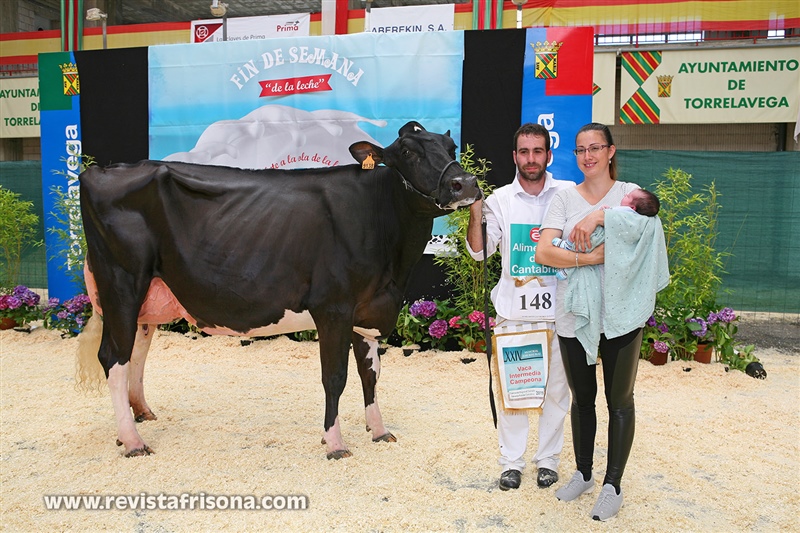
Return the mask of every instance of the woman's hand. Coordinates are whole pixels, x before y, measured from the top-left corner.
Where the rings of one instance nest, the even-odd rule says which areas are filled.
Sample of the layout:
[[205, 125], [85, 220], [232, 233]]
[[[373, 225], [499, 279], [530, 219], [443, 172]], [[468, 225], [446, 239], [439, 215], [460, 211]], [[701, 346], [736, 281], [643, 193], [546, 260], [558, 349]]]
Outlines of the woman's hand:
[[590, 265], [598, 265], [604, 263], [604, 244], [601, 244], [591, 251], [592, 252], [580, 254], [579, 260], [581, 265], [585, 264]]
[[604, 225], [604, 210], [597, 210], [588, 215], [574, 226], [569, 236], [569, 240], [573, 242], [578, 250], [583, 251], [588, 250], [591, 246], [590, 236], [597, 227]]

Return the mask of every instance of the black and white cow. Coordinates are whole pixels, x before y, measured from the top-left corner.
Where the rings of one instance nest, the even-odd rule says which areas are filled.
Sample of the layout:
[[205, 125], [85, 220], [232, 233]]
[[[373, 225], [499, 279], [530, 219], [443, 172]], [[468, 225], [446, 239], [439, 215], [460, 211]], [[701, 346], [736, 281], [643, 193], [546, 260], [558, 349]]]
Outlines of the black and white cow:
[[[379, 376], [378, 340], [389, 335], [395, 325], [412, 268], [418, 262], [431, 235], [433, 219], [449, 210], [472, 204], [481, 194], [474, 176], [465, 172], [455, 160], [455, 144], [449, 136], [429, 132], [414, 121], [401, 128], [398, 139], [385, 149], [367, 142], [354, 143], [349, 150], [361, 165], [299, 170], [247, 170], [173, 162], [147, 161], [104, 168], [91, 167], [80, 176], [80, 197], [87, 248], [87, 286], [97, 310], [103, 313], [102, 340], [90, 357], [101, 362], [110, 390], [118, 427], [118, 442], [129, 457], [153, 452], [137, 432], [134, 421], [156, 419], [144, 398], [142, 376], [153, 325], [183, 317], [212, 333], [267, 335], [317, 329], [326, 402], [324, 434], [328, 459], [351, 456], [342, 438], [338, 417], [338, 402], [346, 383], [349, 348], [352, 344], [364, 394], [366, 421], [374, 441], [395, 441], [394, 436], [385, 429], [376, 399], [375, 386]], [[91, 326], [81, 336], [91, 336]]]

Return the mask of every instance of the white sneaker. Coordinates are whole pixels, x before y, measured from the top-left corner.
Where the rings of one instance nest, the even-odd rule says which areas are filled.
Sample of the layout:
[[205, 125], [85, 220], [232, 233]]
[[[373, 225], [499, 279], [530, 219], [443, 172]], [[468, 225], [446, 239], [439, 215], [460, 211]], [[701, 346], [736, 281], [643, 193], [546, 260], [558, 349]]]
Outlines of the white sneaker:
[[619, 494], [616, 493], [616, 489], [610, 484], [605, 484], [602, 488], [601, 492], [595, 505], [590, 514], [594, 520], [605, 521], [617, 515], [623, 503], [623, 496], [621, 488]]
[[577, 470], [567, 484], [558, 489], [555, 494], [558, 499], [562, 501], [571, 501], [577, 499], [579, 496], [593, 492], [595, 483], [593, 473], [589, 481], [584, 481], [583, 474]]

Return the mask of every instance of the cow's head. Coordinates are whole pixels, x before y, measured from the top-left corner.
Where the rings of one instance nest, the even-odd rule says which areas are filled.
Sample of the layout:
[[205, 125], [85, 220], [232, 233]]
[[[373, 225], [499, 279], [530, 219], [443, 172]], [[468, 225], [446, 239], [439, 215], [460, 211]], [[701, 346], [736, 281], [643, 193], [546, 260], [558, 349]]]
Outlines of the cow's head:
[[455, 144], [448, 132], [443, 135], [426, 131], [419, 123], [411, 121], [399, 130], [399, 138], [385, 148], [363, 141], [352, 144], [349, 151], [360, 164], [370, 156], [376, 164], [381, 163], [396, 170], [402, 177], [409, 188], [429, 199], [442, 209], [454, 209], [471, 204], [482, 195], [476, 177], [466, 172], [455, 159]]

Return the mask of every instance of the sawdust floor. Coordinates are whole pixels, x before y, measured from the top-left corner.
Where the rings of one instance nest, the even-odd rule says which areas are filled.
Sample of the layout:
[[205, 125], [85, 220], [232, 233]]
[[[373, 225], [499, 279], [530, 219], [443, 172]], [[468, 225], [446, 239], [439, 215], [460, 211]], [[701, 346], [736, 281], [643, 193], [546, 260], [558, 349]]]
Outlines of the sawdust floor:
[[[398, 437], [398, 443], [373, 443], [365, 431], [361, 393], [354, 363], [340, 406], [343, 435], [354, 456], [345, 460], [327, 461], [321, 439], [324, 402], [316, 343], [296, 343], [284, 337], [241, 346], [238, 338], [216, 337], [193, 340], [175, 333], [160, 333], [153, 342], [145, 377], [147, 398], [159, 420], [138, 425], [142, 436], [157, 453], [145, 458], [124, 459], [115, 443], [115, 424], [108, 392], [89, 396], [73, 390], [75, 339], [62, 340], [57, 333], [39, 328], [30, 333], [0, 331], [1, 414], [0, 461], [0, 525], [7, 531], [189, 531], [483, 531], [506, 530], [569, 531], [621, 530], [628, 531], [800, 531], [800, 356], [772, 349], [758, 352], [768, 373], [767, 381], [756, 380], [740, 372], [726, 372], [720, 363], [671, 362], [659, 368], [641, 360], [636, 388], [637, 422], [635, 442], [623, 483], [625, 504], [619, 516], [605, 525], [588, 518], [597, 493], [569, 503], [556, 501], [554, 489], [538, 490], [529, 468], [518, 491], [498, 490], [497, 442], [487, 398], [487, 366], [483, 356], [466, 365], [460, 359], [477, 355], [464, 352], [422, 352], [407, 358], [393, 347], [384, 356], [378, 399], [388, 428]], [[182, 495], [306, 496], [307, 510], [46, 510], [44, 496], [67, 495], [178, 496]], [[605, 466], [607, 416], [600, 382], [596, 475], [602, 479]], [[565, 482], [574, 471], [569, 423], [559, 475]], [[532, 432], [528, 460], [536, 450]]]

